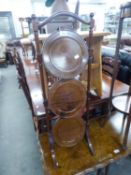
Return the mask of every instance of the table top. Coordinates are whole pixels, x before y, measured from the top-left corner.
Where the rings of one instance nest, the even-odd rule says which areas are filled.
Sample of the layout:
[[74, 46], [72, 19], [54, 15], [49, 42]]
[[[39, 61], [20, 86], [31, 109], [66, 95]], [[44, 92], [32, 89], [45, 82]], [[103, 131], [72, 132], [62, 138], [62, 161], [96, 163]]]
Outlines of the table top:
[[[103, 73], [102, 76], [102, 91], [103, 93], [101, 98], [104, 99], [109, 97], [110, 87], [111, 81], [111, 77], [110, 77]], [[113, 96], [116, 96], [127, 93], [129, 90], [129, 86], [126, 84], [118, 80], [115, 80], [115, 82], [113, 92]]]
[[[35, 61], [30, 60], [32, 59], [23, 58], [25, 57], [21, 56], [23, 64], [24, 67], [27, 80], [27, 82], [30, 92], [32, 100], [34, 111], [35, 115], [39, 117], [45, 114], [45, 109], [43, 104], [44, 100], [42, 94], [42, 90], [40, 80], [40, 76], [38, 67], [38, 63]], [[111, 80], [111, 78], [104, 74], [102, 76], [102, 96], [97, 100], [104, 100], [108, 99], [109, 95], [110, 86]], [[116, 96], [121, 94], [126, 93], [128, 92], [129, 86], [117, 80], [116, 79], [114, 89], [113, 96]]]
[[130, 154], [131, 152], [131, 131], [130, 131], [127, 150], [124, 150], [121, 145], [122, 145], [121, 142], [123, 135], [122, 129], [123, 117], [121, 113], [117, 112], [118, 113], [114, 113], [111, 119], [104, 127], [100, 127], [100, 125], [98, 121], [97, 120], [93, 120], [90, 122], [89, 129], [91, 141], [93, 145], [95, 151], [95, 155], [93, 157], [90, 153], [87, 144], [84, 139], [79, 143], [75, 146], [70, 148], [65, 148], [58, 146], [55, 144], [54, 148], [59, 167], [58, 169], [54, 169], [52, 161], [50, 156], [50, 152], [48, 142], [48, 138], [46, 134], [41, 134], [39, 137], [43, 159], [43, 163], [45, 172], [45, 175], [59, 175], [57, 174], [64, 175], [80, 175], [88, 173], [100, 168], [102, 168], [111, 163], [117, 160]]
[[125, 114], [129, 114], [131, 103], [131, 95], [119, 95], [121, 96], [114, 97], [112, 101], [112, 105], [119, 111]]

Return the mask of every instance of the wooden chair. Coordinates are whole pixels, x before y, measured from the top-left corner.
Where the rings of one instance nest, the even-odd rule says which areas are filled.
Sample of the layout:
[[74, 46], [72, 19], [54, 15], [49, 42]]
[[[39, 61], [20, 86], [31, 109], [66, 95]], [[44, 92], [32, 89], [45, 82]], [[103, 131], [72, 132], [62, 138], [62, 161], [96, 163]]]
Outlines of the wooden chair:
[[[95, 115], [99, 117], [96, 118], [102, 118], [101, 122], [100, 120], [100, 125], [102, 126], [106, 125], [105, 124], [109, 119], [111, 115], [112, 108], [112, 104], [113, 92], [115, 81], [118, 73], [120, 62], [117, 60], [110, 57], [106, 57], [102, 59], [102, 73], [109, 77], [109, 78], [111, 81], [111, 82], [108, 96], [109, 97], [104, 100], [103, 100], [99, 97], [95, 95], [95, 96], [91, 94], [90, 99], [90, 111], [95, 110]], [[95, 118], [97, 117], [93, 117], [94, 113], [93, 115], [91, 111], [91, 117], [90, 117], [92, 120], [92, 117]], [[104, 105], [104, 112], [102, 112], [102, 109]], [[98, 109], [98, 113], [97, 115], [97, 111]]]
[[[25, 73], [25, 72], [22, 61], [21, 62], [21, 58], [18, 52], [16, 50], [15, 53], [15, 63], [18, 74], [18, 77], [19, 87], [22, 87], [24, 93], [26, 97], [28, 103], [30, 107], [32, 114], [32, 116], [36, 116], [34, 115], [34, 111], [33, 109], [31, 97], [29, 88], [28, 87], [26, 78]], [[38, 128], [35, 126], [35, 122], [34, 122], [34, 126], [35, 130]], [[34, 121], [34, 118], [33, 120]]]
[[108, 101], [107, 102], [109, 115], [110, 115], [112, 107], [111, 102], [111, 101], [113, 97], [113, 91], [115, 80], [117, 76], [119, 69], [120, 65], [120, 61], [116, 59], [114, 59], [110, 57], [106, 57], [102, 59], [102, 72], [111, 78], [111, 83], [110, 88]]

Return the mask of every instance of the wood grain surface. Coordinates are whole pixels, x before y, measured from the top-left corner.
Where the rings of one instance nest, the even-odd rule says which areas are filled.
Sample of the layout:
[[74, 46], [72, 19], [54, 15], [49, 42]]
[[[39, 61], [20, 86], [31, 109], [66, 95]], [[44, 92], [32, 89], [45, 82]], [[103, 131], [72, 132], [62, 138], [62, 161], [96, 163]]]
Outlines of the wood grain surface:
[[[54, 169], [50, 154], [47, 135], [43, 134], [39, 136], [41, 148], [41, 150], [43, 153], [43, 164], [45, 172], [45, 175], [74, 175], [78, 174], [80, 175], [93, 171], [97, 169], [102, 168], [111, 163], [121, 158], [126, 156], [131, 153], [131, 137], [129, 137], [128, 144], [128, 149], [124, 150], [121, 145], [121, 141], [123, 136], [123, 132], [122, 121], [123, 118], [120, 113], [115, 113], [112, 117], [110, 121], [103, 127], [100, 127], [99, 123], [95, 120], [90, 123], [90, 129], [89, 127], [91, 140], [95, 150], [95, 155], [93, 156], [91, 155], [87, 146], [87, 144], [84, 139], [78, 144], [75, 146], [71, 148], [63, 148], [59, 146], [55, 145], [55, 151], [57, 160], [59, 164], [59, 168], [58, 169]], [[131, 136], [131, 131], [130, 134]]]

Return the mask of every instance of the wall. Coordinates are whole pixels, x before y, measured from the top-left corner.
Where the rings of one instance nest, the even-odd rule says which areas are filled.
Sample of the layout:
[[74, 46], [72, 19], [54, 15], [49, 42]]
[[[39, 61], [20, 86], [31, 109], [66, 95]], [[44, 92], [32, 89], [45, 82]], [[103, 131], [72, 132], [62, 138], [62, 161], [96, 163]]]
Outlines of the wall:
[[[0, 11], [12, 11], [12, 12], [14, 23], [16, 34], [17, 37], [20, 37], [22, 33], [19, 20], [18, 19], [19, 17], [23, 17], [32, 16], [30, 15], [34, 13], [38, 16], [49, 16], [51, 8], [47, 7], [45, 7], [44, 2], [44, 0], [4, 0], [0, 0]], [[85, 0], [80, 0], [81, 4], [80, 5], [80, 9], [79, 13], [82, 14], [90, 14], [88, 13], [93, 12], [95, 13], [95, 17], [97, 29], [98, 30], [102, 31], [104, 26], [104, 15], [108, 10], [109, 6], [107, 4], [103, 3], [99, 5], [98, 5], [91, 3], [87, 4], [86, 2], [88, 2]], [[70, 10], [70, 11], [74, 12], [75, 7], [76, 3], [77, 0], [69, 0], [68, 2]], [[91, 2], [94, 2], [94, 0], [91, 0]], [[106, 0], [102, 0], [100, 1], [104, 1]], [[99, 1], [97, 0], [96, 0], [97, 2]]]
[[32, 8], [31, 1], [29, 0], [3, 0], [5, 1], [1, 0], [0, 1], [0, 11], [11, 11], [12, 13], [14, 24], [16, 35], [18, 37], [20, 37], [22, 32], [21, 30], [20, 23], [18, 19], [19, 17], [23, 17], [30, 16], [32, 13]]

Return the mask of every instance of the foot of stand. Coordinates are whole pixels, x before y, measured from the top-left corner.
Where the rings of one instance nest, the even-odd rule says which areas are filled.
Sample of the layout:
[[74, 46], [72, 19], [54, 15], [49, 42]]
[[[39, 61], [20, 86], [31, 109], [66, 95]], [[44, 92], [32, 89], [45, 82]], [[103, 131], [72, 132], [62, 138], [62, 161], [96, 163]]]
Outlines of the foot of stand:
[[58, 168], [59, 166], [58, 162], [57, 162], [54, 148], [54, 141], [51, 131], [49, 134], [48, 132], [49, 143], [50, 147], [51, 157], [53, 162], [54, 168]]
[[86, 126], [85, 137], [86, 141], [88, 145], [90, 153], [93, 155], [95, 155], [95, 152], [92, 144], [89, 136], [89, 132], [87, 127]]

